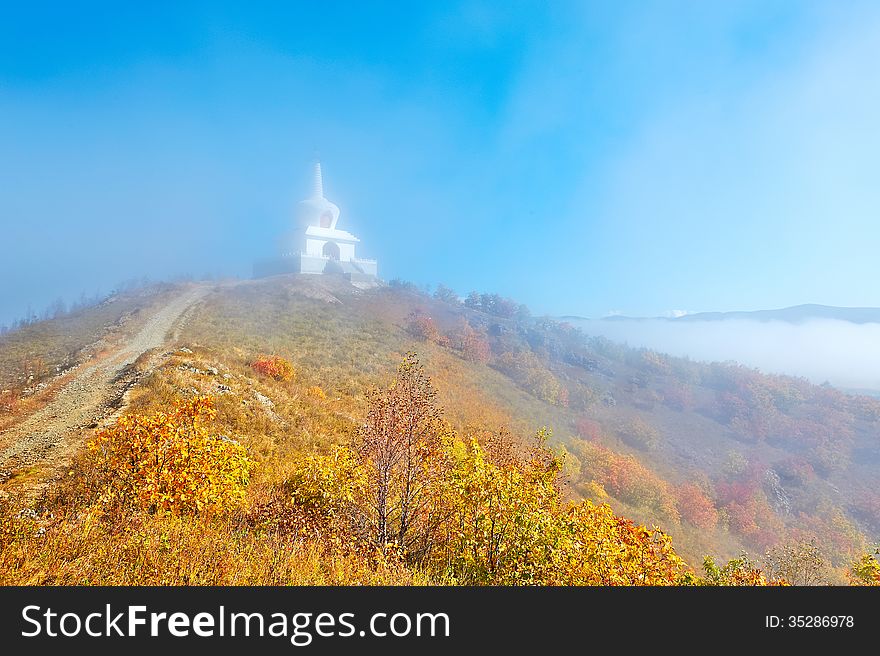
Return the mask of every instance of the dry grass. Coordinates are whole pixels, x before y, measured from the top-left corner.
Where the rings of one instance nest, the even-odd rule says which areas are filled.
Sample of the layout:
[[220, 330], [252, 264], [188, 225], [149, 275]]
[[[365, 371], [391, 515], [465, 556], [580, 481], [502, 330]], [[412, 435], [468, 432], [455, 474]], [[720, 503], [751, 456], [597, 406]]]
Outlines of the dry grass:
[[[0, 336], [0, 431], [4, 431], [50, 402], [59, 388], [68, 382], [65, 373], [79, 364], [94, 364], [114, 351], [115, 346], [137, 329], [153, 307], [159, 306], [175, 293], [176, 287], [171, 285], [155, 285], [143, 289], [118, 294], [96, 306], [83, 309], [62, 317], [36, 322]], [[0, 448], [5, 446], [0, 439]]]
[[166, 300], [177, 289], [171, 285], [155, 285], [140, 290], [118, 294], [96, 306], [83, 309], [62, 317], [37, 322], [0, 336], [0, 388], [19, 388], [45, 381], [76, 362], [83, 355], [90, 356], [101, 351], [102, 343], [109, 347], [117, 336], [138, 323], [145, 310]]
[[234, 520], [198, 520], [136, 514], [110, 526], [97, 515], [86, 514], [49, 523], [45, 533], [40, 534], [35, 522], [30, 536], [5, 545], [0, 550], [0, 585], [406, 585], [425, 582], [402, 567], [375, 567], [358, 556], [328, 552], [324, 546], [315, 541], [299, 541], [244, 529]]

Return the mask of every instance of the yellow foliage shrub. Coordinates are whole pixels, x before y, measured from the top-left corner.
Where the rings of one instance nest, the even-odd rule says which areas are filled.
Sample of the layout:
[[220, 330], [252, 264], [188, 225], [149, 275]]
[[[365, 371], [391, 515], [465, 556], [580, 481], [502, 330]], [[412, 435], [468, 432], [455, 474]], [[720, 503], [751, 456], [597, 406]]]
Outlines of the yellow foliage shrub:
[[158, 413], [150, 416], [130, 415], [119, 418], [114, 426], [100, 432], [88, 445], [91, 482], [99, 494], [99, 505], [107, 510], [130, 508], [142, 509], [152, 513], [188, 514], [213, 513], [232, 507], [243, 499], [252, 467], [245, 448], [235, 440], [212, 434], [205, 425], [216, 416], [211, 397], [200, 397], [178, 404], [172, 413]]
[[707, 586], [784, 586], [789, 585], [783, 579], [768, 577], [747, 555], [743, 554], [738, 558], [732, 559], [722, 566], [717, 565], [711, 557], [706, 557], [703, 564], [705, 576], [697, 580], [697, 584]]
[[594, 480], [592, 480], [587, 483], [578, 486], [578, 491], [582, 493], [586, 499], [596, 502], [604, 502], [609, 496], [602, 484]]
[[347, 447], [337, 447], [330, 455], [309, 455], [298, 460], [297, 466], [286, 483], [286, 490], [290, 501], [299, 511], [316, 522], [329, 521], [340, 517], [350, 512], [352, 504], [364, 497], [365, 472], [359, 468], [356, 456]]
[[564, 407], [568, 405], [568, 391], [558, 378], [549, 370], [537, 355], [527, 349], [519, 352], [505, 352], [498, 358], [496, 366], [501, 371], [509, 376], [527, 391], [545, 402]]
[[308, 396], [321, 400], [326, 400], [327, 396], [324, 390], [319, 386], [313, 386], [308, 388], [307, 392]]
[[852, 565], [849, 574], [851, 584], [862, 586], [880, 586], [880, 563], [877, 559], [877, 554], [864, 554], [856, 561]]
[[551, 566], [547, 568], [545, 584], [558, 585], [680, 585], [689, 583], [694, 578], [685, 563], [674, 551], [671, 537], [658, 529], [637, 525], [632, 521], [616, 516], [607, 504], [595, 505], [588, 500], [576, 505], [570, 505], [559, 522], [559, 536], [550, 555]]
[[560, 461], [542, 447], [536, 448], [529, 459], [491, 459], [475, 441], [460, 457], [444, 497], [450, 509], [448, 522], [441, 527], [440, 538], [431, 554], [430, 566], [461, 584], [520, 585], [666, 585], [689, 582], [692, 575], [684, 562], [674, 551], [670, 537], [657, 529], [649, 529], [617, 516], [607, 504], [595, 505], [591, 502], [564, 503], [557, 485]]

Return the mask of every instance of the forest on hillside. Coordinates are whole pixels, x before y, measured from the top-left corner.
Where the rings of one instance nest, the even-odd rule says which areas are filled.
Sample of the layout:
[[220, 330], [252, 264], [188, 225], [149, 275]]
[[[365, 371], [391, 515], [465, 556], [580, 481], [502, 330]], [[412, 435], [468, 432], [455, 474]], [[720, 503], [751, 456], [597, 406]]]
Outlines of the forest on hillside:
[[[470, 294], [463, 303], [482, 314], [483, 337], [492, 347], [491, 365], [546, 402], [565, 407], [574, 424], [569, 436], [560, 436], [561, 446], [567, 450], [574, 485], [583, 496], [603, 498], [603, 492], [633, 508], [639, 516], [665, 524], [683, 522], [684, 533], [710, 532], [715, 538], [698, 543], [703, 550], [716, 549], [731, 537], [745, 550], [757, 553], [809, 544], [838, 566], [876, 541], [880, 528], [878, 500], [872, 473], [880, 462], [880, 404], [876, 398], [846, 394], [828, 385], [816, 386], [801, 378], [767, 374], [733, 363], [701, 363], [586, 335], [562, 321], [526, 318], [525, 309], [491, 295]], [[410, 331], [432, 341], [441, 331], [417, 312], [410, 325]], [[442, 288], [433, 296], [453, 305], [457, 304]]]

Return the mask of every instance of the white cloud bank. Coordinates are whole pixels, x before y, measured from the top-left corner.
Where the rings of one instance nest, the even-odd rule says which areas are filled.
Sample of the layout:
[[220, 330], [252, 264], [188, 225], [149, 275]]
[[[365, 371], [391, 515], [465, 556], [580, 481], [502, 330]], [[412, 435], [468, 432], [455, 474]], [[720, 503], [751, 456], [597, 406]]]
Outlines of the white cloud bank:
[[658, 320], [630, 321], [606, 321], [585, 320], [573, 322], [590, 335], [599, 335], [637, 347], [643, 346], [657, 351], [702, 361], [733, 361], [771, 373], [778, 373], [805, 377], [817, 384], [826, 381], [843, 388], [880, 390], [880, 324], [858, 324], [834, 320], [811, 320], [801, 324], [793, 324], [779, 321], [761, 322], [746, 320], [729, 320], [713, 322], [678, 322]]

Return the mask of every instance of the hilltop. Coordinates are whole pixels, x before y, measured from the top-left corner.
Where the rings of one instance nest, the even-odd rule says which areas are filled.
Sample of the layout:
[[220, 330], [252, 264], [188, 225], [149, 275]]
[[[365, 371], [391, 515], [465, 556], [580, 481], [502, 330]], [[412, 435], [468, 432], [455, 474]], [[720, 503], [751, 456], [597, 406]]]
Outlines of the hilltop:
[[[698, 572], [706, 555], [726, 560], [747, 551], [757, 558], [788, 545], [814, 543], [827, 563], [822, 580], [841, 582], [849, 565], [880, 538], [880, 500], [872, 485], [880, 457], [880, 401], [782, 376], [770, 376], [730, 364], [703, 364], [627, 347], [583, 333], [564, 322], [530, 316], [524, 307], [495, 295], [473, 293], [463, 303], [442, 287], [433, 296], [401, 281], [375, 289], [357, 289], [341, 277], [289, 275], [257, 280], [167, 288], [120, 299], [67, 321], [106, 327], [107, 358], [125, 349], [159, 309], [190, 293], [185, 321], [177, 321], [167, 341], [146, 345], [140, 357], [123, 359], [114, 375], [128, 380], [119, 410], [145, 417], [168, 411], [176, 401], [212, 397], [219, 432], [245, 447], [258, 468], [243, 499], [250, 511], [272, 504], [304, 458], [330, 458], [360, 430], [371, 411], [371, 390], [386, 388], [407, 353], [416, 353], [437, 394], [436, 401], [450, 430], [464, 440], [503, 433], [523, 448], [545, 427], [549, 451], [560, 459], [560, 498], [574, 502], [587, 499], [672, 536], [677, 552]], [[48, 371], [92, 359], [95, 350], [85, 343], [67, 344], [67, 352], [45, 334], [69, 334], [60, 323], [54, 328], [28, 327], [44, 341], [14, 331], [0, 341], [0, 374], [18, 385], [8, 389], [3, 427], [16, 425], [41, 406], [51, 407], [53, 391], [63, 384]], [[88, 494], [74, 484], [86, 471], [76, 459], [59, 463], [36, 458], [2, 483], [9, 502], [38, 482], [49, 487], [34, 515], [50, 530], [52, 521], [40, 519], [40, 508], [77, 506]], [[326, 567], [353, 567], [350, 562], [330, 564], [309, 551], [315, 571], [302, 582], [344, 581], [367, 573], [328, 572]], [[44, 351], [41, 383], [26, 372], [14, 373], [19, 360], [9, 355], [13, 348], [33, 358]], [[266, 375], [254, 364], [272, 356], [292, 364], [290, 380]], [[249, 533], [227, 528], [214, 537], [246, 546]], [[179, 550], [199, 539], [175, 523]], [[113, 406], [99, 424], [108, 426], [117, 411]], [[6, 449], [16, 432], [0, 433]], [[88, 552], [80, 557], [93, 564], [97, 556]], [[92, 434], [86, 426], [79, 445]], [[376, 583], [391, 575], [374, 573]]]

